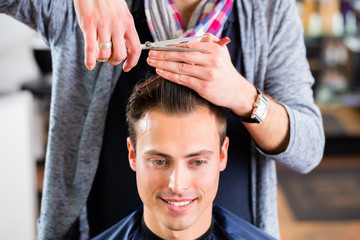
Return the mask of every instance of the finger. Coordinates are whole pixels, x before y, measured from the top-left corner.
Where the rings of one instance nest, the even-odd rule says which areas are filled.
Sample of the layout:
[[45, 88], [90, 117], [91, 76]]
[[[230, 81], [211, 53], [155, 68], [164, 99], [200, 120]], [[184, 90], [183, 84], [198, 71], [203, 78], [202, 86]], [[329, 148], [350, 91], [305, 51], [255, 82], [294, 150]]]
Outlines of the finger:
[[[209, 41], [210, 42], [190, 43], [183, 43], [178, 46], [183, 47], [207, 50], [206, 54], [208, 55], [212, 55], [211, 58], [212, 60], [219, 57], [223, 54], [225, 54], [229, 59], [230, 57], [227, 47], [225, 46], [232, 41], [227, 37], [221, 38], [223, 39], [218, 40], [218, 38], [212, 35], [211, 34], [207, 41]], [[207, 61], [207, 63], [211, 63], [211, 61]]]
[[207, 79], [211, 77], [213, 74], [208, 68], [192, 64], [188, 64], [183, 62], [172, 62], [166, 61], [156, 60], [149, 58], [148, 57], [147, 61], [149, 65], [157, 69], [159, 69], [177, 74], [190, 76], [196, 78], [200, 80], [207, 80], [203, 78], [205, 75]]
[[173, 82], [187, 87], [192, 89], [197, 92], [197, 93], [203, 97], [205, 91], [206, 93], [206, 89], [208, 89], [208, 82], [206, 81], [198, 81], [200, 80], [191, 76], [184, 75], [171, 72], [160, 69], [156, 69], [156, 73], [165, 79], [166, 79]]
[[232, 41], [229, 39], [231, 38], [225, 37], [219, 40], [217, 37], [210, 33], [204, 33], [205, 37], [201, 39], [201, 42], [213, 42], [219, 44], [220, 46], [224, 46]]
[[215, 43], [219, 44], [220, 46], [224, 46], [231, 42], [230, 38], [226, 37], [223, 38]]
[[124, 71], [127, 72], [131, 70], [137, 63], [140, 57], [141, 51], [141, 44], [137, 33], [134, 25], [132, 23], [132, 25], [128, 30], [125, 35], [125, 39], [127, 47], [127, 58], [123, 66]]
[[84, 62], [86, 67], [90, 70], [91, 70], [95, 67], [96, 63], [96, 54], [97, 48], [96, 33], [95, 28], [89, 27], [84, 32], [85, 43], [84, 48], [85, 54], [85, 58]]
[[103, 40], [98, 40], [97, 45], [98, 46], [97, 50], [96, 57], [98, 60], [102, 60], [107, 61], [110, 57], [112, 53], [112, 41], [110, 40], [105, 41]]
[[150, 50], [149, 53], [149, 57], [150, 59], [167, 61], [180, 62], [184, 62], [190, 64], [194, 64], [202, 66], [204, 66], [209, 65], [206, 63], [207, 53], [199, 52], [191, 52], [185, 51], [181, 52], [169, 51], [164, 51]]
[[110, 57], [112, 53], [112, 47], [110, 47], [105, 45], [110, 45], [107, 43], [111, 42], [111, 34], [109, 30], [105, 28], [98, 28], [98, 33], [97, 31], [98, 39], [98, 47], [96, 57], [100, 60], [108, 60]]
[[113, 37], [113, 43], [112, 54], [108, 62], [110, 65], [115, 66], [121, 63], [126, 57], [126, 48], [124, 38], [124, 33], [117, 29], [114, 33], [113, 31], [112, 39]]
[[210, 33], [205, 33], [204, 35], [205, 37], [201, 39], [201, 42], [218, 42], [219, 40], [217, 37]]

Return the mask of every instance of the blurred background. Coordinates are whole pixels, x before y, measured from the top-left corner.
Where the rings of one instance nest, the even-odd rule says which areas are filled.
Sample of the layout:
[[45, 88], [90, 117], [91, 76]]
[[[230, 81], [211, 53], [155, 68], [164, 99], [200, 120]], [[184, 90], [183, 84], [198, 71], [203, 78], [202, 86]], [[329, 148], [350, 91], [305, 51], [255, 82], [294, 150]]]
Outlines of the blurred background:
[[298, 240], [330, 240], [334, 239], [351, 240], [360, 239], [360, 0], [299, 0], [296, 1], [303, 24], [307, 56], [312, 73], [315, 79], [314, 92], [315, 101], [322, 111], [326, 139], [325, 154], [320, 166], [309, 174], [305, 175], [296, 174], [278, 165], [278, 187], [279, 214], [281, 235], [283, 239]]
[[[325, 155], [319, 167], [309, 174], [305, 175], [296, 174], [278, 164], [278, 176], [279, 188], [278, 193], [280, 226], [282, 239], [295, 240], [329, 240], [334, 239], [351, 240], [360, 239], [360, 0], [300, 0], [296, 1], [303, 24], [307, 56], [315, 80], [314, 97], [322, 112], [326, 137]], [[39, 214], [46, 144], [51, 93], [51, 53], [42, 40], [31, 29], [4, 15], [0, 14], [0, 114], [0, 190], [1, 194], [0, 215], [0, 239], [35, 239], [36, 231], [36, 220]]]

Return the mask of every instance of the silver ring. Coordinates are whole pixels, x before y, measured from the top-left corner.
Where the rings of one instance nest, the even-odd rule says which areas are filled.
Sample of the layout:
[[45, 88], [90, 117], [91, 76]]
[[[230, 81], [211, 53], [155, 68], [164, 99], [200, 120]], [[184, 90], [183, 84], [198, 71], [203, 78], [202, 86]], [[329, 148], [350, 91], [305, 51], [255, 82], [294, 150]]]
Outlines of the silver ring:
[[99, 45], [100, 49], [108, 49], [112, 48], [112, 42], [110, 41], [108, 42], [99, 42]]
[[101, 59], [97, 58], [96, 61], [99, 62], [106, 62], [110, 59]]

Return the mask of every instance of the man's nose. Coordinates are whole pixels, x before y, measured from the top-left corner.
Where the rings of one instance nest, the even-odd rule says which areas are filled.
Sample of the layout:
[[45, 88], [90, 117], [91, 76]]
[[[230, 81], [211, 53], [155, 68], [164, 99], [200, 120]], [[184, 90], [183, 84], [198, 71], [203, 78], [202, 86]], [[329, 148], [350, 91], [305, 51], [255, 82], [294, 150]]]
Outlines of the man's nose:
[[172, 170], [170, 176], [169, 183], [169, 187], [172, 191], [176, 193], [180, 193], [185, 190], [189, 188], [190, 180], [191, 177], [186, 168], [187, 167], [176, 165]]

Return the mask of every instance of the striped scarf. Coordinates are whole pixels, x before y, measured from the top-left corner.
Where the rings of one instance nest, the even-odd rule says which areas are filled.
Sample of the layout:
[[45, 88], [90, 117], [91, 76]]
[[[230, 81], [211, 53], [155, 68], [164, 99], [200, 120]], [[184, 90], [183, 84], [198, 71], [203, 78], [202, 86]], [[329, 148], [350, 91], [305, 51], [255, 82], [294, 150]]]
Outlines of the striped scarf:
[[146, 18], [151, 34], [155, 41], [161, 41], [169, 39], [204, 35], [206, 33], [210, 33], [220, 38], [223, 27], [229, 15], [233, 5], [233, 0], [201, 0], [197, 7], [195, 9], [188, 23], [187, 29], [184, 28], [180, 15], [173, 1], [174, 0], [144, 0]]

